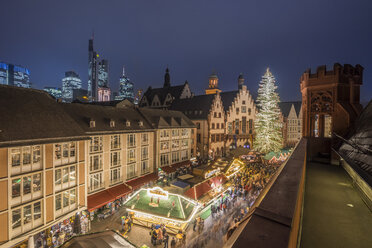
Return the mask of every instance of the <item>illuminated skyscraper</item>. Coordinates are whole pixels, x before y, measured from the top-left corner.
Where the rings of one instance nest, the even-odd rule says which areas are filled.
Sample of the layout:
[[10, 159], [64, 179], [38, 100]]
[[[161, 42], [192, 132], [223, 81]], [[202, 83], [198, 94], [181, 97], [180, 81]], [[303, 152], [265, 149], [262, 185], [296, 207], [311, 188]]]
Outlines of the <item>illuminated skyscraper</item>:
[[108, 87], [109, 85], [109, 71], [108, 62], [106, 59], [102, 59], [98, 64], [98, 87]]
[[82, 85], [82, 82], [79, 76], [76, 72], [72, 71], [69, 71], [65, 73], [65, 76], [62, 80], [62, 101], [67, 102], [72, 102], [73, 100], [73, 90], [76, 89], [81, 89]]
[[129, 78], [125, 75], [125, 70], [123, 66], [123, 72], [121, 77], [120, 78], [120, 83], [118, 96], [115, 97], [115, 100], [122, 100], [127, 99], [133, 101], [134, 99], [134, 85]]
[[98, 80], [97, 79], [97, 62], [98, 54], [94, 51], [93, 46], [93, 36], [89, 41], [89, 47], [88, 49], [89, 53], [89, 57], [88, 64], [89, 62], [88, 75], [88, 96], [90, 100], [91, 101], [95, 101], [97, 97]]
[[45, 91], [55, 98], [55, 99], [59, 99], [62, 98], [62, 92], [61, 88], [53, 87], [44, 87], [44, 91]]
[[21, 66], [0, 62], [0, 84], [10, 85], [27, 88], [31, 88], [31, 84], [29, 79], [30, 73], [28, 69]]

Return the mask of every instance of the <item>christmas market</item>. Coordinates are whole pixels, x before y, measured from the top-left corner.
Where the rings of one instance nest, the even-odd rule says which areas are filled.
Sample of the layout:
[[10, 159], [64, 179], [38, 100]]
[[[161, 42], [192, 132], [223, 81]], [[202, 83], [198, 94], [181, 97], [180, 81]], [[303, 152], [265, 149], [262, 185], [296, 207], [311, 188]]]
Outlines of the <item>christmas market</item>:
[[187, 226], [200, 207], [198, 203], [181, 195], [173, 194], [166, 191], [159, 187], [155, 187], [153, 188], [141, 189], [128, 198], [128, 200], [123, 204], [127, 211], [133, 215], [133, 223], [149, 227], [153, 224], [158, 224], [156, 223], [164, 224], [168, 229], [170, 233], [176, 233], [180, 230], [184, 230]]

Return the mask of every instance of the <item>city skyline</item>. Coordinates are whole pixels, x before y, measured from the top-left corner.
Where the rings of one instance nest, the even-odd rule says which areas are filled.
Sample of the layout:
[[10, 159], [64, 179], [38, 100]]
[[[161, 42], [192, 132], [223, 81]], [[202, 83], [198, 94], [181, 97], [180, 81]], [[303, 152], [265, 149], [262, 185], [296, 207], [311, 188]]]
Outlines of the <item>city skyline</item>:
[[[10, 23], [3, 29], [7, 36], [0, 41], [1, 61], [22, 65], [31, 70], [30, 76], [33, 87], [41, 89], [45, 86], [59, 87], [65, 71], [74, 70], [80, 75], [83, 82], [83, 88], [87, 88], [88, 68], [86, 45], [93, 30], [95, 34], [95, 45], [101, 56], [110, 62], [110, 86], [114, 92], [118, 90], [122, 65], [128, 69], [128, 77], [135, 81], [135, 88], [146, 90], [148, 86], [161, 87], [165, 67], [169, 67], [173, 85], [181, 85], [186, 79], [196, 94], [202, 94], [208, 85], [208, 76], [215, 70], [219, 78], [219, 85], [223, 91], [236, 89], [236, 80], [240, 73], [244, 74], [248, 88], [252, 91], [257, 91], [259, 80], [268, 66], [277, 78], [280, 96], [283, 101], [300, 99], [299, 83], [301, 74], [310, 67], [315, 72], [317, 65], [326, 64], [329, 70], [334, 63], [360, 64], [365, 68], [361, 99], [365, 102], [369, 100], [372, 93], [372, 85], [368, 83], [372, 78], [371, 63], [365, 55], [370, 53], [372, 36], [368, 30], [368, 9], [372, 7], [370, 3], [358, 1], [351, 5], [346, 1], [335, 1], [325, 4], [321, 1], [313, 1], [311, 5], [305, 5], [292, 1], [277, 3], [255, 3], [238, 2], [231, 4], [220, 1], [197, 3], [192, 1], [185, 3], [173, 3], [172, 1], [146, 2], [146, 8], [142, 8], [143, 3], [119, 2], [108, 8], [105, 4], [94, 2], [88, 6], [82, 2], [74, 3], [74, 10], [67, 10], [69, 3], [49, 3], [45, 1], [34, 3], [25, 2], [20, 6], [16, 3], [7, 3], [7, 12], [1, 13], [0, 19]], [[108, 18], [91, 19], [91, 15], [100, 13]], [[11, 32], [19, 26], [23, 26], [26, 32]], [[42, 3], [49, 12], [38, 12]], [[33, 18], [37, 13], [42, 18]], [[134, 11], [141, 8], [142, 12]]]

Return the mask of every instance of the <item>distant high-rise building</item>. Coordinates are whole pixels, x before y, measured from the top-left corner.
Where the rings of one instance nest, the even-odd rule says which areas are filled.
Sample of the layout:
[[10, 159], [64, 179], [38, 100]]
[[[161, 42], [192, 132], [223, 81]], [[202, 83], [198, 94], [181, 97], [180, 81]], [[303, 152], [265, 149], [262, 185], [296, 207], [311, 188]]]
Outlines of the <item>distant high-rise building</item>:
[[30, 71], [26, 68], [21, 66], [0, 62], [0, 84], [10, 85], [27, 88], [31, 88], [31, 84], [29, 79], [30, 73]]
[[93, 44], [93, 36], [89, 41], [89, 46], [88, 50], [89, 52], [89, 58], [88, 62], [89, 66], [88, 71], [88, 96], [90, 100], [91, 101], [95, 101], [97, 97], [98, 80], [97, 79], [98, 74], [97, 69], [97, 62], [98, 54], [94, 51]]
[[109, 85], [109, 73], [108, 62], [106, 59], [102, 59], [98, 64], [98, 87], [108, 87]]
[[108, 60], [103, 59], [99, 62], [99, 56], [95, 50], [94, 52], [93, 43], [93, 37], [89, 41], [89, 45], [88, 49], [89, 53], [89, 58], [88, 62], [89, 66], [88, 71], [88, 95], [89, 101], [111, 101], [111, 90], [109, 87], [109, 75]]
[[73, 100], [73, 90], [76, 89], [81, 89], [82, 85], [82, 82], [79, 76], [76, 72], [72, 71], [69, 71], [65, 73], [65, 77], [62, 80], [62, 100], [65, 102], [72, 102]]
[[44, 91], [45, 91], [56, 99], [61, 99], [62, 97], [62, 92], [61, 88], [55, 87], [44, 87]]
[[118, 96], [115, 97], [115, 100], [122, 100], [127, 99], [131, 101], [135, 100], [134, 99], [134, 85], [129, 78], [125, 75], [125, 70], [123, 66], [123, 70], [122, 75], [120, 78], [120, 84], [119, 89]]
[[111, 99], [111, 91], [109, 87], [99, 87], [97, 93], [97, 101], [100, 102], [110, 101]]

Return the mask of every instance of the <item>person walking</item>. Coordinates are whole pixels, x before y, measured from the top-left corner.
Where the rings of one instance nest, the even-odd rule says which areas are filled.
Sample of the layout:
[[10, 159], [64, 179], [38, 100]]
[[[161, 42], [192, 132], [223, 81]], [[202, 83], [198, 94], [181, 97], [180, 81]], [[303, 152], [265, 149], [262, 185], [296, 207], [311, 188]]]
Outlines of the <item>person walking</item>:
[[164, 244], [164, 248], [168, 248], [168, 246], [169, 236], [167, 232], [166, 232], [162, 235], [164, 235], [164, 239], [163, 240]]
[[176, 246], [176, 241], [174, 237], [172, 237], [171, 244], [171, 248], [175, 248]]

